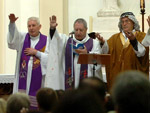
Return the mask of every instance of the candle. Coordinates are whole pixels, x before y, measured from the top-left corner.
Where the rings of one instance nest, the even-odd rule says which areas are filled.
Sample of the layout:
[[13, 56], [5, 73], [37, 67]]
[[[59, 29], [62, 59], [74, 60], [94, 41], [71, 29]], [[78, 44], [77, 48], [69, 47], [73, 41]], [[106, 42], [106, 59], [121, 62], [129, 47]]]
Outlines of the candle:
[[144, 9], [145, 7], [145, 0], [140, 0], [140, 8]]

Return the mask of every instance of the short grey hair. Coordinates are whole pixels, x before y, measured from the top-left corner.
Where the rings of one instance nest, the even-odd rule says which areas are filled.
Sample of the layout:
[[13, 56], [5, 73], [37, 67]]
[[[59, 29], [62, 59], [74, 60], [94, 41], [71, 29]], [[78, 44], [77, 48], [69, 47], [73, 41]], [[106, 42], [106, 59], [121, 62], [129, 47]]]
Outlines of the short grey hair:
[[29, 110], [30, 104], [29, 96], [28, 95], [24, 93], [18, 93], [20, 92], [13, 94], [8, 98], [7, 103], [7, 110], [6, 108], [7, 113], [20, 113], [20, 111], [24, 106], [24, 108], [28, 108]]
[[79, 18], [75, 20], [74, 25], [74, 27], [76, 23], [82, 23], [87, 30], [87, 23], [83, 18]]
[[6, 109], [7, 103], [3, 98], [0, 98], [0, 113], [6, 113]]
[[[122, 32], [122, 27], [121, 23], [122, 23], [121, 19], [125, 17], [128, 17], [134, 24], [134, 28], [136, 31], [140, 31], [140, 27], [139, 23], [135, 17], [134, 15], [125, 15], [120, 17], [118, 25], [120, 32]], [[122, 13], [122, 15], [123, 15], [123, 14]]]
[[27, 24], [29, 21], [36, 21], [38, 25], [40, 25], [40, 21], [38, 17], [32, 17], [28, 18]]

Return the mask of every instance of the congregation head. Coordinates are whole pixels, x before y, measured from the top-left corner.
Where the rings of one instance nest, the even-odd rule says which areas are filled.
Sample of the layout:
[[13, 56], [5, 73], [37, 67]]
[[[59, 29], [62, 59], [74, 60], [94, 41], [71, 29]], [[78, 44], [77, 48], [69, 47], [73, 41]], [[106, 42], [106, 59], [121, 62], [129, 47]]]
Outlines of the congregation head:
[[46, 112], [49, 112], [53, 110], [58, 101], [58, 97], [55, 90], [54, 90], [50, 88], [44, 87], [45, 88], [40, 88], [37, 92], [36, 97], [38, 104], [39, 109]]
[[0, 113], [6, 113], [6, 108], [7, 104], [6, 100], [5, 100], [2, 98], [0, 98]]
[[87, 89], [91, 89], [95, 91], [96, 91], [96, 92], [100, 97], [103, 101], [104, 101], [106, 93], [106, 87], [104, 82], [102, 82], [104, 81], [99, 78], [95, 77], [89, 77], [87, 78], [86, 78], [80, 81], [79, 85], [79, 89], [85, 90], [85, 89], [89, 90]]
[[10, 95], [7, 101], [7, 108], [6, 109], [7, 113], [20, 113], [20, 111], [22, 108], [26, 108], [29, 109], [30, 105], [30, 103], [29, 96], [24, 93], [18, 93], [20, 92]]
[[69, 90], [65, 91], [64, 97], [63, 98], [59, 103], [54, 112], [55, 113], [105, 113], [105, 111], [102, 104], [100, 99], [99, 98], [96, 93], [91, 90], [78, 90], [74, 89], [76, 90]]
[[115, 106], [115, 109], [116, 107], [118, 112], [119, 110], [119, 113], [134, 113], [132, 112], [139, 113], [149, 113], [150, 109], [150, 103], [149, 105], [150, 99], [150, 83], [147, 77], [144, 73], [137, 71], [127, 71], [119, 74], [114, 83], [111, 91], [112, 93], [112, 98], [114, 102]]

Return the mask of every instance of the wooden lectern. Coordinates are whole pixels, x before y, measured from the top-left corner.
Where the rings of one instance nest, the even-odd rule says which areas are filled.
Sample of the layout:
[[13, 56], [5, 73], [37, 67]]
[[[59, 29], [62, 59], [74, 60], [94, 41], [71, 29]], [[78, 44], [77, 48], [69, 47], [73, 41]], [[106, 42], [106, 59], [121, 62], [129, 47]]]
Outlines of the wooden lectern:
[[78, 64], [93, 64], [93, 76], [95, 76], [95, 66], [98, 64], [105, 65], [109, 65], [110, 63], [110, 54], [81, 54], [79, 55]]

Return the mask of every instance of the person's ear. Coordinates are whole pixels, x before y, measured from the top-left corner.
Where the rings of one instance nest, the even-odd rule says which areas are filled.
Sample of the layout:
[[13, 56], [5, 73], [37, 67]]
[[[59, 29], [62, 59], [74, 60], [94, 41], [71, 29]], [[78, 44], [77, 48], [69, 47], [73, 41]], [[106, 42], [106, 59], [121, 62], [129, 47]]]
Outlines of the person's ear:
[[40, 23], [39, 27], [39, 31], [41, 29], [42, 25]]

